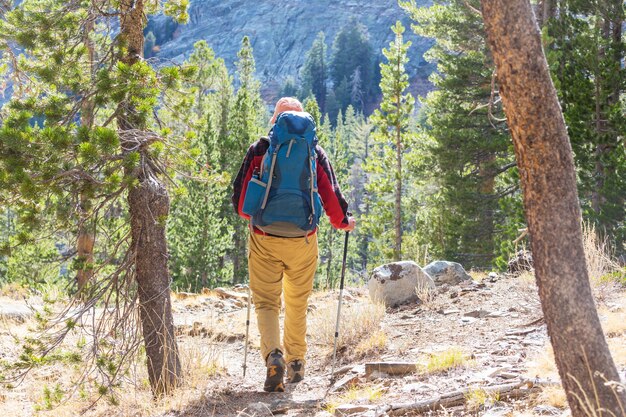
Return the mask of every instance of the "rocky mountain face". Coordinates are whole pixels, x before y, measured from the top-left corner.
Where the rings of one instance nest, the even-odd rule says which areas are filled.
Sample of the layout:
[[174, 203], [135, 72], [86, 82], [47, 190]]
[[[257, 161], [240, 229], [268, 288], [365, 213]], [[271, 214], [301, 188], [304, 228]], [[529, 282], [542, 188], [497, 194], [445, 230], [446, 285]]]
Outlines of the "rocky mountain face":
[[[372, 46], [378, 55], [382, 56], [381, 49], [387, 47], [394, 36], [390, 28], [399, 19], [406, 26], [405, 39], [411, 41], [410, 62], [407, 69], [411, 77], [412, 91], [422, 93], [430, 88], [427, 78], [434, 68], [423, 59], [423, 54], [431, 44], [430, 40], [416, 36], [410, 29], [411, 21], [395, 0], [293, 0], [288, 2], [273, 0], [191, 0], [189, 11], [190, 19], [186, 25], [178, 25], [164, 15], [151, 18], [145, 33], [152, 32], [156, 37], [155, 57], [167, 60], [181, 61], [190, 55], [196, 41], [205, 40], [232, 70], [244, 35], [249, 35], [254, 51], [258, 75], [266, 88], [272, 85], [276, 88], [289, 76], [296, 78], [316, 35], [321, 31], [325, 33], [329, 52], [336, 33], [353, 18], [367, 27]], [[417, 0], [425, 5], [430, 0]]]

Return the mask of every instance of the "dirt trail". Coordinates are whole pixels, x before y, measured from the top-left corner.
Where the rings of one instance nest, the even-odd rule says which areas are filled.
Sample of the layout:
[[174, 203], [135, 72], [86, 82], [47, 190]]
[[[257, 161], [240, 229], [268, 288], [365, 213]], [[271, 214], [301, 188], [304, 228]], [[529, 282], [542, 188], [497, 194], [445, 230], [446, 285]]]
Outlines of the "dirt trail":
[[[524, 416], [541, 415], [568, 415], [563, 403], [553, 398], [524, 398], [499, 402], [497, 396], [481, 395], [481, 388], [501, 385], [536, 377], [544, 381], [559, 381], [550, 363], [546, 331], [535, 285], [531, 276], [488, 278], [460, 287], [439, 288], [431, 301], [420, 305], [414, 304], [386, 310], [370, 304], [366, 288], [347, 288], [342, 311], [341, 337], [336, 368], [347, 371], [334, 380], [351, 380], [351, 384], [329, 390], [337, 292], [317, 293], [312, 297], [309, 318], [309, 348], [305, 380], [298, 384], [288, 384], [286, 392], [269, 394], [262, 391], [265, 369], [259, 354], [259, 339], [253, 310], [251, 326], [246, 378], [242, 376], [246, 311], [244, 290], [227, 290], [232, 298], [209, 290], [204, 294], [175, 294], [173, 304], [179, 343], [188, 377], [182, 395], [151, 408], [147, 387], [121, 398], [121, 406], [102, 404], [87, 410], [86, 415], [103, 416], [213, 416], [217, 417], [282, 415], [291, 416], [323, 416], [336, 415], [379, 416], [392, 415], [389, 406], [424, 401], [451, 392], [471, 388], [466, 402], [435, 414], [446, 415]], [[0, 394], [0, 410], [13, 410], [6, 415], [35, 415], [36, 390], [41, 388], [42, 381], [54, 380], [49, 374], [62, 371], [43, 367], [29, 377], [22, 386]], [[625, 293], [604, 291], [600, 305], [602, 319], [608, 323], [609, 344], [614, 347], [626, 345]], [[417, 364], [417, 372], [396, 376], [381, 374], [365, 375], [364, 364], [371, 362], [399, 362]], [[5, 362], [13, 359], [20, 353], [13, 337], [16, 327], [0, 327], [0, 342]], [[69, 407], [60, 405], [40, 415], [73, 415], [86, 410], [80, 406]], [[626, 348], [614, 353], [621, 374], [626, 374]], [[457, 366], [441, 371], [434, 370], [437, 360], [444, 362], [458, 360]], [[29, 323], [18, 325], [24, 331]]]

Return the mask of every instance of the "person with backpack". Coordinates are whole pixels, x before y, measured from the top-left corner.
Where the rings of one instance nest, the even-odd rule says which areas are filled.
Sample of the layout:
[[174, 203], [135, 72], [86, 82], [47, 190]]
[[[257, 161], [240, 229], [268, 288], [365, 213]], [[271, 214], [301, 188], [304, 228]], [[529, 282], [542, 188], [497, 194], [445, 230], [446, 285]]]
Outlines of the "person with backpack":
[[[312, 291], [318, 259], [317, 225], [323, 208], [334, 228], [349, 231], [353, 230], [356, 223], [348, 211], [348, 205], [341, 192], [331, 165], [325, 152], [317, 143], [314, 121], [296, 98], [284, 97], [277, 102], [270, 122], [272, 126], [267, 137], [263, 137], [250, 146], [233, 185], [232, 203], [236, 212], [242, 217], [250, 221], [250, 230], [248, 260], [250, 283], [261, 339], [261, 354], [267, 368], [264, 390], [270, 392], [284, 392], [284, 374], [287, 373], [287, 382], [295, 383], [303, 380], [306, 350], [306, 316], [309, 296]], [[285, 312], [283, 342], [281, 347], [279, 317], [282, 290], [284, 290]]]

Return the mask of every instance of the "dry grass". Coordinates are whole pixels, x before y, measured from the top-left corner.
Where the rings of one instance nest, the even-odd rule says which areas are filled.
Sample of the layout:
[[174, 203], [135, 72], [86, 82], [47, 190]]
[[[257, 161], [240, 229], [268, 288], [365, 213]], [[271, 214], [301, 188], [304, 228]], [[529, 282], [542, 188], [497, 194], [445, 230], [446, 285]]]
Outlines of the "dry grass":
[[485, 279], [489, 277], [488, 272], [484, 271], [471, 270], [467, 272], [471, 277], [473, 281], [480, 283], [481, 282]]
[[344, 393], [338, 396], [332, 398], [325, 403], [324, 410], [334, 415], [337, 407], [343, 404], [364, 404], [374, 403], [381, 398], [386, 389], [383, 385], [379, 384], [378, 385], [360, 386], [354, 385], [350, 385]]
[[0, 288], [0, 296], [11, 298], [11, 299], [20, 300], [28, 298], [31, 295], [29, 290], [21, 285], [17, 283], [4, 283]]
[[94, 388], [85, 386], [74, 392], [70, 377], [78, 375], [79, 369], [58, 371], [69, 378], [58, 384], [52, 380], [45, 382], [42, 376], [32, 380], [29, 395], [30, 401], [40, 407], [39, 416], [72, 416], [84, 413], [88, 416], [145, 416], [160, 415], [172, 409], [182, 410], [202, 396], [203, 389], [210, 378], [218, 377], [225, 371], [221, 352], [218, 347], [211, 339], [187, 338], [179, 343], [179, 347], [182, 369], [183, 385], [176, 390], [173, 395], [155, 401], [150, 390], [144, 363], [140, 359], [135, 365], [132, 377], [121, 386], [96, 404], [92, 406], [99, 393]]
[[458, 347], [452, 347], [443, 351], [430, 354], [430, 355], [418, 363], [418, 369], [421, 373], [426, 374], [438, 373], [458, 368], [473, 365], [466, 354]]
[[[372, 348], [380, 349], [382, 341], [386, 339], [380, 330], [380, 324], [385, 314], [385, 308], [383, 304], [369, 303], [342, 305], [340, 321], [339, 336], [337, 344], [338, 352], [347, 349], [354, 349], [362, 354]], [[314, 344], [325, 346], [329, 352], [332, 351], [335, 330], [337, 310], [337, 302], [327, 302], [323, 305], [319, 305], [317, 310], [309, 314], [309, 332]]]
[[612, 258], [612, 252], [607, 239], [602, 240], [591, 223], [584, 221], [582, 226], [583, 232], [583, 243], [585, 254], [585, 258], [591, 283], [596, 285], [607, 281], [609, 275], [620, 269], [619, 264]]
[[[177, 389], [173, 395], [155, 402], [149, 386], [145, 364], [145, 356], [138, 358], [132, 365], [129, 373], [120, 384], [111, 391], [97, 385], [95, 380], [89, 380], [79, 386], [75, 383], [84, 370], [82, 360], [79, 356], [71, 361], [64, 359], [72, 353], [79, 335], [68, 337], [61, 348], [47, 360], [32, 370], [22, 384], [12, 389], [0, 385], [3, 395], [0, 401], [0, 412], [8, 416], [34, 415], [45, 416], [74, 416], [78, 415], [95, 416], [145, 416], [160, 415], [172, 409], [183, 409], [200, 398], [210, 379], [216, 377], [224, 372], [223, 354], [216, 340], [229, 328], [238, 326], [231, 322], [227, 327], [228, 317], [207, 318], [201, 325], [210, 329], [220, 326], [221, 332], [211, 330], [207, 333], [214, 334], [215, 338], [182, 336], [179, 340], [179, 349], [182, 367], [183, 385]], [[37, 327], [35, 321], [31, 320], [25, 323], [9, 326], [0, 324], [0, 342], [3, 346], [6, 362], [14, 363], [22, 352], [22, 340], [31, 333], [27, 330]], [[101, 401], [93, 403], [103, 394]], [[56, 296], [52, 292], [49, 297]]]
[[601, 320], [601, 324], [605, 334], [609, 338], [624, 336], [626, 332], [626, 324], [624, 308], [626, 307], [626, 299], [624, 297], [618, 301], [619, 308], [611, 310], [606, 307], [601, 307], [598, 312]]
[[416, 287], [416, 294], [421, 303], [421, 307], [428, 310], [433, 310], [437, 308], [437, 304], [435, 302], [436, 295], [435, 288], [431, 288], [427, 285], [424, 285]]
[[355, 355], [358, 357], [364, 357], [383, 352], [387, 346], [387, 335], [381, 330], [376, 330], [376, 331], [358, 343], [355, 349]]
[[536, 353], [535, 355], [530, 358], [527, 370], [527, 376], [531, 378], [539, 377], [540, 378], [548, 378], [554, 380], [559, 380], [558, 371], [556, 367], [553, 350], [550, 344], [547, 344], [544, 350]]
[[481, 407], [491, 404], [499, 400], [499, 395], [495, 395], [487, 393], [484, 389], [477, 388], [469, 391], [466, 395], [466, 409], [470, 412], [475, 413], [479, 411]]
[[536, 279], [533, 271], [523, 271], [518, 277], [517, 279], [522, 282], [533, 287], [536, 286]]
[[559, 386], [549, 386], [542, 389], [541, 393], [537, 396], [535, 402], [539, 404], [547, 405], [563, 409], [567, 407], [567, 400], [565, 391]]

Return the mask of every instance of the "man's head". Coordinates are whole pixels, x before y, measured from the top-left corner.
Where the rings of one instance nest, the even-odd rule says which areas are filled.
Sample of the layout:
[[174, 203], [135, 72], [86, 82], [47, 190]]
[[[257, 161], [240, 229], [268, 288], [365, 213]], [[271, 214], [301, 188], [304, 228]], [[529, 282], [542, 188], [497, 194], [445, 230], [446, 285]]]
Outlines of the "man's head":
[[297, 111], [301, 112], [304, 110], [301, 102], [295, 98], [291, 97], [284, 97], [279, 99], [275, 106], [275, 111], [269, 123], [273, 125], [276, 121], [276, 119], [280, 113], [287, 111]]

